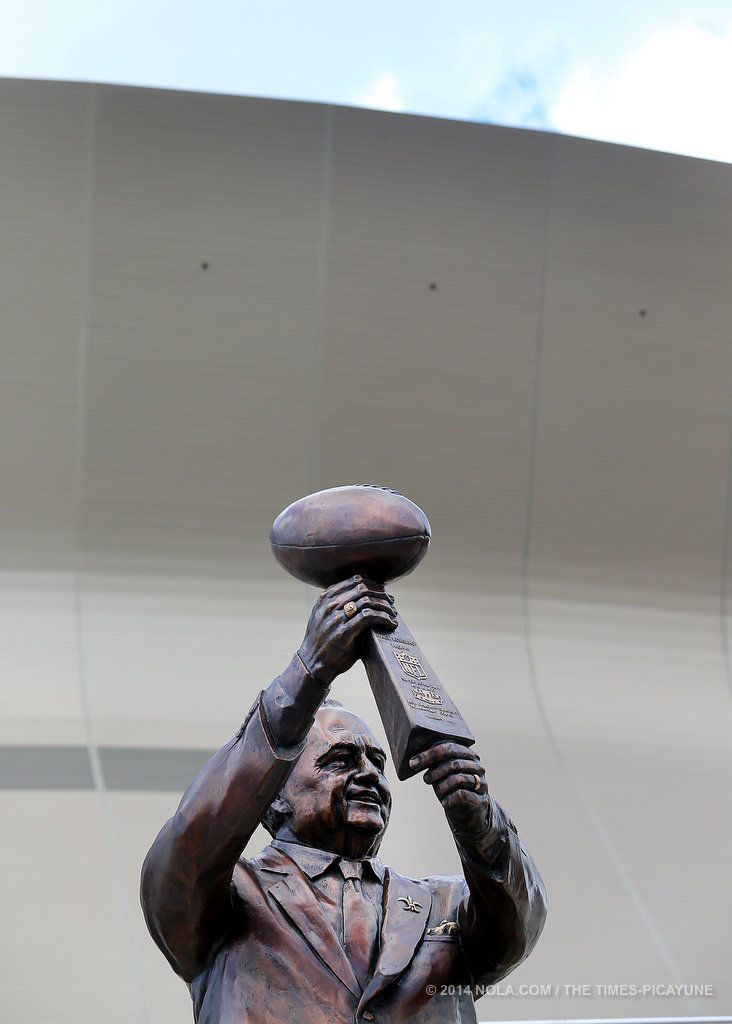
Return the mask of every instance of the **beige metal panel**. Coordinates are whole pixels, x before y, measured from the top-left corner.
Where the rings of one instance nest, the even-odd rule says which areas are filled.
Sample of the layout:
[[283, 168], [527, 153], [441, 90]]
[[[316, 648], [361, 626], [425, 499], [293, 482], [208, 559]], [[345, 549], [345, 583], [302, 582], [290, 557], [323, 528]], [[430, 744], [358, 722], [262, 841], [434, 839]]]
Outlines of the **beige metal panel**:
[[306, 618], [305, 588], [286, 577], [273, 562], [271, 568], [245, 577], [245, 567], [236, 581], [202, 577], [147, 575], [132, 578], [96, 572], [84, 601], [85, 643], [87, 671], [96, 738], [101, 744], [218, 748], [236, 732], [258, 692], [286, 666], [303, 637]]
[[[36, 571], [18, 572], [0, 574], [0, 678], [4, 681], [0, 689], [0, 744], [45, 744], [58, 745], [86, 743], [78, 685], [76, 629], [72, 574]], [[16, 553], [13, 548], [4, 547], [1, 552], [4, 559]], [[69, 558], [71, 553], [57, 548], [54, 557]]]
[[717, 592], [729, 437], [729, 384], [732, 365], [729, 331], [732, 309], [728, 253], [732, 236], [732, 169], [727, 165], [557, 137], [553, 172], [536, 473], [533, 563], [535, 575], [551, 574], [661, 593], [676, 588]]
[[142, 863], [152, 840], [164, 823], [175, 810], [179, 797], [169, 793], [121, 793], [109, 794], [110, 811], [119, 843], [121, 867], [121, 879], [125, 897], [132, 910], [134, 938], [138, 951], [141, 972], [145, 989], [151, 1024], [185, 1024], [193, 1019], [191, 1000], [187, 986], [172, 971], [148, 933], [139, 904], [140, 874]]
[[85, 540], [88, 551], [114, 549], [160, 559], [169, 551], [183, 558], [229, 558], [241, 553], [244, 523], [256, 520], [259, 531], [307, 482], [312, 424], [315, 293], [321, 209], [322, 108], [225, 97], [105, 87], [99, 89], [96, 136], [92, 306], [86, 479]]
[[[637, 894], [638, 911], [605, 933], [604, 948], [618, 954], [630, 926], [643, 931], [650, 946], [636, 964], [650, 978], [650, 957], [661, 952], [666, 962], [665, 982], [679, 978], [716, 985], [717, 997], [693, 1008], [698, 1012], [723, 1012], [728, 1003], [719, 916], [727, 902], [718, 884], [728, 869], [724, 778], [729, 772], [730, 711], [721, 655], [719, 609], [720, 565], [729, 425], [729, 291], [724, 284], [730, 234], [729, 167], [575, 140], [556, 139], [553, 176], [531, 533], [531, 624], [538, 691], [565, 762], [599, 830], [608, 858], [617, 865], [616, 886]], [[691, 866], [699, 851], [705, 866], [701, 872]], [[651, 1012], [673, 1012], [654, 1001]]]
[[338, 109], [334, 117], [333, 180], [328, 239], [328, 272], [322, 408], [318, 483], [324, 485], [353, 480], [381, 481], [402, 490], [424, 505], [434, 526], [435, 546], [430, 559], [437, 572], [448, 552], [476, 573], [483, 566], [514, 581], [520, 576], [521, 527], [526, 479], [546, 145], [541, 135], [453, 122]]
[[[498, 988], [499, 994], [510, 982], [514, 987], [514, 996], [488, 995], [478, 1006], [478, 1019], [566, 1019], [590, 1017], [685, 1015], [691, 1011], [682, 999], [614, 999], [600, 996], [594, 986], [620, 980], [670, 980], [663, 959], [648, 940], [629, 895], [619, 883], [614, 868], [555, 756], [524, 737], [506, 734], [497, 728], [495, 738], [486, 754], [493, 792], [509, 808], [524, 841], [539, 866], [548, 891], [549, 911], [544, 932], [532, 956]], [[551, 985], [551, 995], [518, 994], [521, 985]], [[591, 995], [580, 998], [567, 993], [563, 985], [590, 985]], [[620, 788], [631, 783], [621, 769], [613, 775]]]
[[8, 743], [71, 743], [83, 741], [77, 685], [72, 579], [77, 471], [79, 347], [85, 260], [85, 220], [88, 159], [87, 136], [89, 90], [87, 86], [5, 80], [0, 83], [0, 231], [4, 242], [0, 278], [0, 482], [0, 548], [3, 572], [0, 582], [0, 674], [5, 681], [0, 699], [0, 737]]
[[66, 86], [5, 80], [0, 85], [2, 148], [0, 155], [0, 228], [3, 240], [2, 273], [0, 277], [1, 336], [0, 355], [0, 474], [4, 496], [0, 513], [0, 529], [6, 546], [5, 565], [69, 567], [73, 538], [76, 452], [78, 353], [85, 242], [85, 188], [87, 164], [87, 86]]
[[720, 623], [724, 670], [727, 683], [732, 696], [732, 428], [730, 438], [729, 461], [727, 471], [727, 492], [725, 498], [725, 514], [724, 535], [721, 557], [720, 578]]
[[79, 1024], [131, 1024], [144, 1021], [139, 997], [134, 987], [115, 898], [114, 878], [109, 867], [107, 844], [101, 828], [97, 794], [87, 792], [18, 792], [1, 793], [3, 829], [3, 878], [3, 916], [0, 991], [4, 1020], [25, 1024], [47, 1021], [73, 1020]]
[[[695, 999], [696, 1013], [726, 1013], [732, 1004], [732, 983], [729, 972], [729, 949], [726, 940], [729, 917], [729, 850], [732, 839], [732, 768], [727, 750], [706, 749], [703, 743], [681, 757], [671, 743], [621, 743], [603, 748], [601, 757], [590, 742], [578, 739], [566, 745], [567, 754], [595, 803], [645, 904], [687, 982], [714, 986], [714, 997]], [[731, 723], [727, 715], [727, 738]], [[667, 971], [661, 977], [671, 981]]]
[[[264, 640], [281, 631], [289, 603], [301, 610], [301, 595], [269, 561], [267, 534], [273, 515], [308, 486], [313, 407], [315, 289], [320, 232], [323, 113], [322, 108], [143, 90], [101, 89], [99, 98], [96, 152], [93, 313], [90, 363], [85, 522], [86, 567], [91, 569], [84, 605], [91, 702], [101, 740], [129, 744], [141, 730], [152, 743], [220, 745], [242, 719], [257, 688], [276, 674], [282, 660], [259, 666], [269, 652]], [[261, 577], [283, 595], [279, 622], [262, 590], [248, 596], [243, 581]], [[203, 574], [197, 591], [179, 577], [172, 584], [153, 572], [162, 565], [178, 574], [187, 566]], [[124, 577], [133, 563], [145, 570], [141, 581]], [[234, 588], [210, 575], [222, 572], [238, 580]], [[99, 573], [104, 565], [120, 569], [111, 579]], [[288, 645], [299, 643], [301, 623]]]
[[[722, 690], [718, 616], [643, 607], [637, 594], [635, 607], [599, 601], [535, 600], [533, 607], [533, 641], [539, 690], [562, 755], [591, 816], [598, 816], [606, 855], [617, 866], [612, 892], [635, 891], [639, 909], [615, 928], [603, 930], [604, 943], [594, 951], [598, 961], [590, 980], [620, 980], [615, 957], [625, 946], [628, 931], [645, 936], [649, 948], [636, 964], [648, 982], [655, 977], [647, 957], [662, 946], [677, 968], [676, 975], [668, 963], [658, 979], [661, 984], [679, 980], [716, 987], [715, 999], [696, 1001], [695, 1012], [723, 1013], [729, 1004], [727, 956], [720, 919], [729, 914], [729, 898], [723, 879], [727, 876], [731, 818], [729, 738], [732, 722], [728, 695]], [[554, 899], [577, 917], [581, 910], [571, 886], [555, 888]], [[639, 1016], [664, 1012], [654, 999]], [[595, 897], [607, 906], [607, 891], [600, 887]], [[572, 848], [563, 834], [559, 840], [568, 855]]]
[[683, 759], [696, 749], [727, 755], [731, 709], [723, 675], [718, 609], [710, 602], [707, 609], [691, 606], [685, 611], [664, 609], [643, 603], [643, 596], [629, 590], [626, 605], [587, 595], [582, 599], [566, 591], [566, 596], [535, 598], [532, 604], [533, 639], [539, 679], [558, 740], [580, 736], [610, 743], [626, 740], [635, 744], [665, 744]]

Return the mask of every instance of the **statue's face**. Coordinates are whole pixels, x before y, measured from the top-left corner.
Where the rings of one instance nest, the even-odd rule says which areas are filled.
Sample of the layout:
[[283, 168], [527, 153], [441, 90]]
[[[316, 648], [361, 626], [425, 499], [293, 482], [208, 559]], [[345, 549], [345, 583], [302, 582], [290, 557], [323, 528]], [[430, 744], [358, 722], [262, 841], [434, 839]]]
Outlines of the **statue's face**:
[[391, 793], [384, 773], [386, 754], [371, 731], [361, 719], [342, 708], [323, 708], [317, 715], [304, 750], [280, 795], [291, 809], [286, 830], [302, 843], [349, 856], [366, 856], [375, 852], [388, 823], [391, 806]]

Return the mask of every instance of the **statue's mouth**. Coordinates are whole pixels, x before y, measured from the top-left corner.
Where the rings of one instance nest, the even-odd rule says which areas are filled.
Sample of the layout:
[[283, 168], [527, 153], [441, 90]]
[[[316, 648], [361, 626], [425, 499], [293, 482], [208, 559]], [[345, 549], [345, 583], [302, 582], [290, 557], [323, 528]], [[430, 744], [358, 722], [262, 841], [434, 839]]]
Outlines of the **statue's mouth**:
[[356, 801], [374, 805], [380, 809], [384, 806], [384, 802], [378, 793], [373, 790], [350, 790], [347, 795], [348, 801]]

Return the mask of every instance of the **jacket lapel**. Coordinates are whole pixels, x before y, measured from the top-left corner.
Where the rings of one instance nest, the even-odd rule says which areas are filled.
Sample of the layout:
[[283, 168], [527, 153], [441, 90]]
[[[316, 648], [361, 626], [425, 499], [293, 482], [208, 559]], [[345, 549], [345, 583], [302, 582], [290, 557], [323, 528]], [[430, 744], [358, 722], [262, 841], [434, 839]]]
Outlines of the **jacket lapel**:
[[387, 869], [385, 881], [385, 911], [381, 937], [381, 949], [375, 971], [360, 1000], [359, 1009], [403, 972], [412, 959], [414, 951], [424, 932], [428, 920], [433, 896], [415, 882]]
[[316, 954], [321, 958], [341, 982], [359, 999], [361, 989], [341, 944], [320, 907], [318, 900], [305, 876], [291, 860], [273, 848], [269, 848], [265, 855], [258, 858], [259, 865], [269, 870], [282, 874], [282, 878], [269, 887], [268, 891]]

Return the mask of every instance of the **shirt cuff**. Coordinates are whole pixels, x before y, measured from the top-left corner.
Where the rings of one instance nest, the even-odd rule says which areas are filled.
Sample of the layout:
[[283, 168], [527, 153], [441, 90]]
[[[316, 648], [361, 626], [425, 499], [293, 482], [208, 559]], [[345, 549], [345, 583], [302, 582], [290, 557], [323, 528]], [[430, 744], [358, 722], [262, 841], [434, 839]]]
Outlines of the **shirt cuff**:
[[273, 760], [287, 763], [297, 760], [305, 747], [307, 740], [307, 735], [299, 742], [288, 747], [281, 746], [276, 743], [269, 725], [263, 700], [265, 691], [261, 691], [246, 717], [244, 722], [236, 736], [236, 741], [241, 741], [245, 734], [251, 732], [260, 736], [269, 754]]
[[328, 691], [313, 678], [299, 656], [295, 654], [287, 667], [260, 696], [260, 711], [272, 748], [298, 749], [307, 736], [317, 711]]

